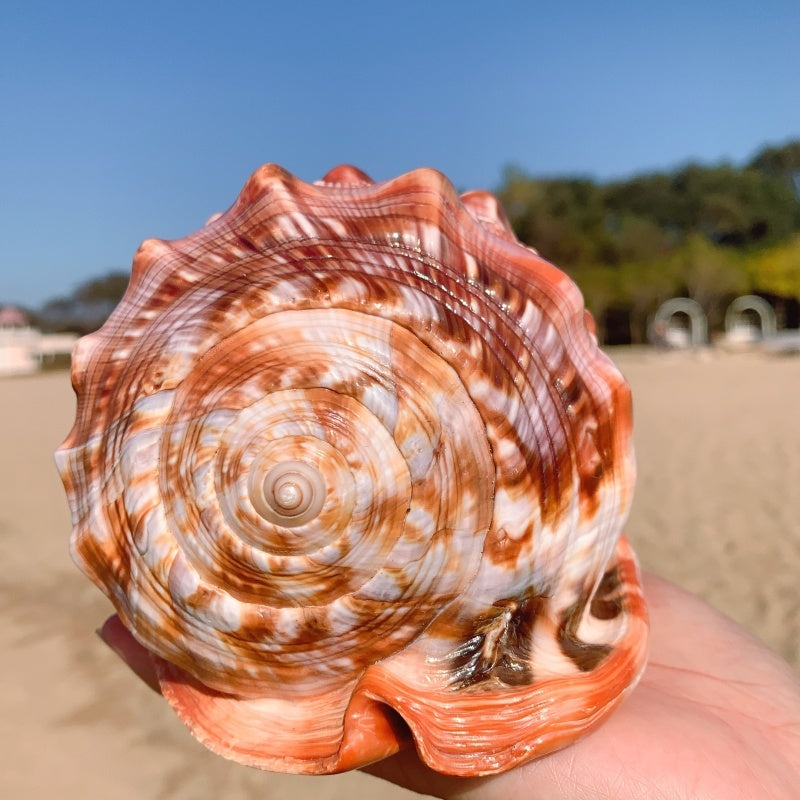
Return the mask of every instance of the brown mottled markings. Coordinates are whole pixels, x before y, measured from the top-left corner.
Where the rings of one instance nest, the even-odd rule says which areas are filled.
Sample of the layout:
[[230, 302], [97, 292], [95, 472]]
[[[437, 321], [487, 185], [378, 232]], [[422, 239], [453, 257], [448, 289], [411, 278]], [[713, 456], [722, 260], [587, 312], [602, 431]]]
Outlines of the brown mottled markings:
[[485, 614], [474, 621], [472, 630], [466, 639], [450, 656], [454, 688], [464, 688], [494, 679], [508, 686], [526, 685], [534, 682], [530, 664], [532, 635], [537, 616], [543, 605], [543, 598], [532, 591], [521, 600], [509, 599], [498, 600]]
[[612, 649], [609, 645], [583, 642], [577, 635], [577, 630], [583, 617], [588, 598], [584, 596], [565, 612], [557, 632], [557, 637], [560, 649], [581, 671], [586, 672], [593, 670], [608, 656]]
[[489, 531], [484, 548], [484, 556], [490, 559], [493, 563], [506, 568], [512, 573], [515, 569], [523, 550], [528, 550], [533, 546], [534, 527], [531, 522], [522, 535], [515, 538], [510, 537], [504, 528]]
[[597, 492], [605, 472], [605, 465], [597, 444], [597, 426], [586, 425], [585, 429], [576, 431], [577, 442], [576, 451], [580, 496], [589, 516], [594, 516], [599, 506]]
[[590, 607], [590, 613], [595, 617], [602, 620], [614, 619], [625, 611], [623, 588], [619, 575], [619, 566], [615, 565], [605, 573], [592, 600]]
[[564, 409], [570, 412], [578, 401], [586, 395], [586, 387], [584, 382], [578, 375], [573, 364], [568, 364], [569, 374], [554, 378], [554, 387], [558, 393]]
[[[105, 549], [108, 564], [116, 586], [127, 588], [130, 584], [133, 555], [131, 548], [120, 546], [121, 532], [126, 529], [125, 523], [127, 516], [123, 497], [119, 497], [107, 506], [106, 519], [110, 528], [114, 533], [112, 540], [105, 544], [99, 543], [93, 538], [84, 537], [81, 543], [87, 552], [102, 553]], [[96, 559], [88, 562], [94, 565], [103, 562]]]
[[[626, 472], [631, 410], [627, 391], [588, 335], [579, 291], [563, 274], [518, 244], [494, 197], [474, 192], [462, 201], [443, 176], [425, 169], [379, 185], [352, 167], [339, 167], [325, 178], [336, 186], [306, 185], [275, 165], [254, 174], [231, 209], [194, 234], [174, 242], [147, 241], [137, 253], [126, 298], [102, 329], [77, 347], [72, 378], [79, 398], [76, 419], [61, 456], [75, 526], [74, 552], [92, 578], [103, 587], [138, 640], [194, 677], [161, 672], [165, 695], [202, 742], [225, 755], [270, 769], [336, 772], [389, 754], [350, 739], [350, 722], [377, 741], [388, 712], [372, 710], [381, 698], [410, 718], [428, 764], [446, 773], [495, 772], [564, 744], [597, 720], [642, 667], [645, 609], [628, 544], [618, 545], [619, 568], [604, 575], [595, 598], [596, 572], [564, 616], [531, 588], [523, 588], [538, 536], [558, 533], [579, 492], [581, 532], [602, 502], [611, 514], [628, 506], [631, 478]], [[354, 405], [387, 395], [397, 398], [396, 443], [411, 442], [412, 430], [429, 441], [438, 471], [405, 493], [387, 491], [391, 506], [376, 502], [363, 515], [365, 532], [385, 518], [391, 536], [367, 543], [368, 553], [384, 554], [411, 509], [422, 509], [398, 553], [420, 554], [431, 531], [426, 512], [438, 527], [424, 558], [391, 559], [373, 584], [368, 559], [347, 558], [358, 538], [353, 528], [316, 560], [302, 533], [266, 535], [263, 523], [238, 500], [237, 470], [254, 463], [245, 450], [273, 440], [269, 429], [251, 438], [224, 421], [278, 390], [313, 392], [329, 386]], [[368, 313], [407, 331], [377, 350], [378, 364], [358, 355], [332, 370], [314, 362], [313, 337], [258, 337], [267, 316], [305, 309]], [[467, 429], [479, 449], [493, 452], [467, 480], [463, 455], [440, 445], [431, 410], [446, 400], [477, 410]], [[532, 637], [555, 635], [564, 653], [581, 668], [539, 685]], [[466, 397], [437, 383], [432, 405], [405, 399], [420, 375], [441, 373], [416, 362], [448, 364], [459, 375]], [[172, 597], [164, 577], [175, 551], [201, 578], [195, 597]], [[614, 651], [580, 641], [581, 620], [614, 619]], [[338, 431], [349, 419], [345, 400], [309, 412], [311, 427]], [[480, 555], [499, 582], [488, 599], [469, 588]], [[152, 434], [162, 439], [151, 465], [127, 456]], [[314, 722], [304, 739], [286, 727], [287, 698], [298, 705], [288, 716]], [[349, 517], [333, 508], [318, 530], [347, 529]], [[448, 679], [448, 688], [424, 687], [418, 667]], [[357, 681], [359, 687], [345, 718], [319, 706], [343, 704]], [[537, 564], [538, 592], [562, 560]], [[610, 523], [593, 534], [602, 545], [617, 529]], [[265, 404], [251, 414], [275, 427]], [[149, 535], [159, 536], [158, 548], [142, 556]], [[520, 516], [524, 501], [538, 505], [528, 520]], [[398, 485], [405, 470], [381, 468]], [[473, 516], [468, 530], [456, 525], [462, 512]], [[137, 399], [168, 389], [175, 390], [140, 405]], [[540, 720], [530, 720], [532, 706], [545, 709]], [[350, 421], [358, 431], [366, 418], [357, 413]], [[579, 692], [585, 703], [558, 702]], [[397, 344], [414, 336], [421, 349]], [[478, 539], [467, 547], [469, 528]]]
[[584, 380], [576, 371], [574, 363], [567, 363], [562, 374], [554, 379], [553, 384], [565, 412], [575, 450], [575, 456], [579, 482], [579, 494], [584, 516], [590, 518], [595, 515], [599, 507], [597, 492], [606, 471], [603, 453], [612, 461], [611, 445], [605, 432], [607, 427], [603, 417], [607, 412], [596, 404]]

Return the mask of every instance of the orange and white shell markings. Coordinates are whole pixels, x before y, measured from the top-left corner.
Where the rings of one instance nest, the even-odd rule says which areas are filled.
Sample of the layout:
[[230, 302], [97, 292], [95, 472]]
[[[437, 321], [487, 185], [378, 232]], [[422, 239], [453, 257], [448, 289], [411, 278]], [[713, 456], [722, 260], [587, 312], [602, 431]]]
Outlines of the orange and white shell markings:
[[438, 771], [457, 775], [490, 774], [563, 746], [601, 721], [636, 681], [644, 665], [648, 626], [634, 558], [622, 534], [634, 483], [629, 389], [612, 363], [598, 349], [579, 291], [569, 278], [516, 240], [494, 197], [484, 192], [459, 195], [440, 173], [422, 169], [379, 184], [352, 167], [340, 167], [310, 185], [271, 165], [252, 175], [233, 207], [184, 240], [145, 242], [137, 254], [126, 296], [101, 330], [81, 340], [73, 357], [73, 382], [78, 398], [76, 422], [56, 456], [73, 515], [73, 558], [112, 601], [126, 627], [154, 656], [164, 696], [197, 738], [222, 756], [266, 769], [312, 773], [338, 772], [387, 756], [412, 740], [423, 760]]

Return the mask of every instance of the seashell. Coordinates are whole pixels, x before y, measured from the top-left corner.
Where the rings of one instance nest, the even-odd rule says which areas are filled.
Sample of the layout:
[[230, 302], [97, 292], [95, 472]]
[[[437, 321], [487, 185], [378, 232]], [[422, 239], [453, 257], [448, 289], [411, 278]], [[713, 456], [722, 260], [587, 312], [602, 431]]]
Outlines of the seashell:
[[484, 191], [458, 195], [443, 175], [425, 168], [379, 184], [352, 167], [338, 167], [316, 184], [306, 184], [274, 165], [253, 174], [233, 207], [184, 240], [144, 242], [137, 254], [126, 296], [104, 326], [78, 343], [73, 360], [77, 421], [56, 456], [73, 515], [72, 553], [79, 566], [108, 596], [133, 636], [153, 654], [164, 696], [193, 734], [213, 751], [247, 765], [282, 771], [325, 773], [350, 769], [390, 755], [413, 741], [423, 761], [440, 772], [457, 775], [492, 774], [564, 746], [599, 723], [635, 683], [645, 662], [647, 623], [635, 558], [621, 533], [634, 484], [629, 388], [599, 348], [579, 291], [569, 278], [516, 240], [496, 199]]

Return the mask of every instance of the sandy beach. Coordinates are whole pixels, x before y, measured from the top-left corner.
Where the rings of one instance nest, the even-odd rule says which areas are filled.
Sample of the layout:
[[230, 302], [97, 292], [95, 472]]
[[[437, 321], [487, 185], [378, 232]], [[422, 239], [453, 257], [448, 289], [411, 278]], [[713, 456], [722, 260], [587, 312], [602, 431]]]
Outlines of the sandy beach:
[[[273, 775], [232, 765], [208, 753], [191, 738], [160, 697], [145, 689], [93, 633], [112, 610], [100, 592], [72, 565], [66, 549], [71, 524], [51, 453], [71, 426], [74, 402], [66, 371], [0, 381], [0, 558], [0, 625], [5, 652], [0, 667], [0, 741], [3, 753], [0, 796], [12, 800], [57, 794], [62, 800], [93, 798], [177, 800], [241, 800], [275, 798], [330, 800], [355, 797], [408, 798], [416, 796], [360, 773], [318, 778]], [[729, 614], [800, 670], [800, 417], [800, 357], [780, 357], [754, 353], [624, 351], [611, 352], [633, 387], [639, 483], [627, 532], [645, 567], [675, 581]]]

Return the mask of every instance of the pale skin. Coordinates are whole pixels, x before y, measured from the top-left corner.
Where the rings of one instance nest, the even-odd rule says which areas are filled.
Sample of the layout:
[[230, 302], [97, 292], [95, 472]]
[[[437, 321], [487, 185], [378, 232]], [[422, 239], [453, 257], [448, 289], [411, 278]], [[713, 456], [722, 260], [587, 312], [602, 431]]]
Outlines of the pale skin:
[[[479, 800], [720, 800], [794, 800], [800, 797], [800, 683], [787, 664], [742, 629], [696, 597], [653, 575], [644, 576], [652, 630], [649, 661], [641, 682], [617, 710], [593, 732], [567, 748], [497, 776], [471, 779], [444, 777], [423, 766], [412, 749], [364, 769], [370, 773], [417, 792], [443, 798]], [[115, 616], [101, 630], [101, 636], [151, 688], [159, 689], [148, 653], [134, 641]]]

